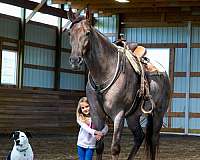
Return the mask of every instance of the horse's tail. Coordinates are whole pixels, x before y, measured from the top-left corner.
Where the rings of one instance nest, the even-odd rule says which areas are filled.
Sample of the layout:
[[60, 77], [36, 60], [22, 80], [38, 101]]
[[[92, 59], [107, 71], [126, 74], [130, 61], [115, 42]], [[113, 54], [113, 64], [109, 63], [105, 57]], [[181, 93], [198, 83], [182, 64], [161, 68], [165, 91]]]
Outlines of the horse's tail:
[[155, 142], [152, 141], [156, 141], [153, 138], [153, 116], [152, 114], [148, 114], [147, 117], [146, 131], [145, 142], [145, 149], [147, 157], [148, 158], [153, 159], [155, 158], [155, 154], [156, 154], [158, 150], [159, 138], [156, 140], [158, 140], [156, 144], [157, 144], [155, 147]]

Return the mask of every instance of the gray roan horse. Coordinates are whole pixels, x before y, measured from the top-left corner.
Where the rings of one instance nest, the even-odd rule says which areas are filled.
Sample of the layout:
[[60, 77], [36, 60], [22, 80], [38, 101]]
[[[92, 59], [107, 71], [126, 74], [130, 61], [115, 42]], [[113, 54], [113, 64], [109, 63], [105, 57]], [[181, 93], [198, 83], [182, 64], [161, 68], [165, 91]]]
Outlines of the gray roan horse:
[[[163, 123], [163, 116], [167, 110], [170, 99], [170, 84], [166, 72], [162, 72], [157, 75], [149, 75], [150, 83], [150, 94], [152, 95], [155, 106], [152, 114], [148, 114], [147, 119], [146, 132], [144, 133], [140, 123], [140, 118], [142, 114], [141, 109], [136, 101], [131, 113], [127, 114], [130, 110], [130, 108], [134, 102], [137, 92], [140, 88], [140, 77], [132, 67], [124, 54], [119, 51], [117, 46], [113, 44], [102, 34], [91, 25], [88, 19], [77, 17], [73, 16], [69, 16], [72, 23], [69, 31], [70, 37], [70, 41], [72, 48], [71, 54], [69, 60], [73, 68], [78, 69], [84, 61], [89, 71], [88, 82], [86, 88], [86, 94], [90, 103], [92, 120], [95, 124], [97, 130], [101, 130], [105, 123], [106, 116], [110, 117], [114, 124], [113, 136], [112, 140], [111, 149], [112, 160], [116, 160], [119, 158], [120, 150], [120, 141], [125, 119], [127, 120], [128, 127], [131, 131], [134, 137], [133, 146], [129, 155], [128, 159], [133, 160], [142, 143], [144, 138], [146, 137], [146, 143], [147, 155], [151, 160], [155, 160], [159, 141], [159, 133]], [[96, 147], [97, 159], [101, 160], [104, 147], [103, 140], [97, 142]], [[135, 100], [139, 101], [139, 99]]]

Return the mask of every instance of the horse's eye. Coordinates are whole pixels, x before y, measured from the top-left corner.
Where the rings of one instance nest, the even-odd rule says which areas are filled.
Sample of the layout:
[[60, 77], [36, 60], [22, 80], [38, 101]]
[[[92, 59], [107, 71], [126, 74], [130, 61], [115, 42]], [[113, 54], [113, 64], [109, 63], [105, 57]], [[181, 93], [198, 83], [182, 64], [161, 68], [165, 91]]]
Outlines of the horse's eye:
[[86, 34], [86, 36], [89, 36], [90, 32], [91, 31], [87, 31]]

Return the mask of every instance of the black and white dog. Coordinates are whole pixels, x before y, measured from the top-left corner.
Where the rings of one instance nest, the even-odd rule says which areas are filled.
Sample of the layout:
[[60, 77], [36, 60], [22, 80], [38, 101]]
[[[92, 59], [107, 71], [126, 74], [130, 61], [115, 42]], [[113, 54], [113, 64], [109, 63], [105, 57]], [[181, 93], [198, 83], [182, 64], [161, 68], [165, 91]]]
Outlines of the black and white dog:
[[11, 139], [15, 140], [14, 141], [14, 145], [12, 150], [9, 154], [7, 158], [7, 160], [33, 160], [33, 152], [30, 144], [29, 143], [28, 137], [31, 137], [31, 134], [28, 132], [27, 132], [16, 131], [11, 133]]

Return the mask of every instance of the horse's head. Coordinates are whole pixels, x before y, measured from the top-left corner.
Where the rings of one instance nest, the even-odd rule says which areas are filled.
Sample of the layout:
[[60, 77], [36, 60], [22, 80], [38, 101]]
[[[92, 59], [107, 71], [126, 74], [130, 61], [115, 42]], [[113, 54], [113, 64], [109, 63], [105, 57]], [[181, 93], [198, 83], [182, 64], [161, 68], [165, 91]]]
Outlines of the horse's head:
[[71, 64], [73, 69], [79, 69], [81, 64], [82, 64], [84, 56], [85, 56], [89, 49], [90, 44], [89, 43], [90, 29], [91, 29], [89, 21], [83, 17], [79, 17], [77, 18], [73, 17], [75, 18], [71, 19], [72, 22], [71, 27], [69, 31], [70, 37], [70, 43], [72, 48], [71, 53], [69, 60], [70, 64]]

